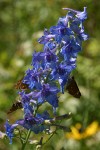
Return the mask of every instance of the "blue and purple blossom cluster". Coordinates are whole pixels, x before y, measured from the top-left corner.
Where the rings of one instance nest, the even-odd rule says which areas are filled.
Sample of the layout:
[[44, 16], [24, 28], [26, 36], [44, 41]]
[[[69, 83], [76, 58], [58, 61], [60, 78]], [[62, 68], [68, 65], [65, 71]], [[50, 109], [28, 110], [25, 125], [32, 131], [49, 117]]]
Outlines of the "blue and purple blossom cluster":
[[82, 48], [82, 42], [88, 39], [88, 35], [85, 33], [83, 23], [84, 21], [87, 17], [86, 7], [84, 7], [84, 11], [82, 12], [73, 10], [68, 8], [64, 8], [64, 9], [69, 11], [65, 17], [59, 18], [58, 22], [56, 26], [52, 26], [49, 30], [45, 29], [44, 31], [44, 35], [40, 38], [38, 39], [38, 43], [43, 44], [43, 51], [39, 52], [35, 52], [33, 53], [32, 62], [32, 69], [28, 69], [25, 76], [23, 80], [23, 83], [27, 84], [29, 88], [29, 90], [27, 91], [23, 90], [19, 92], [21, 98], [21, 102], [23, 107], [24, 113], [24, 118], [20, 120], [16, 121], [16, 123], [12, 125], [11, 126], [7, 120], [5, 127], [6, 127], [6, 133], [10, 140], [10, 143], [12, 143], [14, 128], [19, 125], [27, 129], [32, 131], [37, 134], [42, 131], [48, 129], [49, 129], [49, 125], [44, 124], [45, 120], [51, 120], [50, 116], [47, 111], [43, 112], [42, 114], [38, 114], [38, 109], [43, 103], [47, 102], [52, 106], [54, 114], [55, 112], [59, 102], [58, 98], [58, 94], [59, 92], [64, 93], [64, 86], [67, 84], [70, 77], [71, 72], [76, 68], [76, 61], [78, 52], [80, 52]]

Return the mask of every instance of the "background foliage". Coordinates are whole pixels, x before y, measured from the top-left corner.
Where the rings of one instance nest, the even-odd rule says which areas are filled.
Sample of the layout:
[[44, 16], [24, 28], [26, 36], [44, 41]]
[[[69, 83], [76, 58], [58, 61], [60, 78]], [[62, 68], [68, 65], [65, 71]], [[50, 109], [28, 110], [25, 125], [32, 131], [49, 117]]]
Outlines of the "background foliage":
[[[100, 39], [99, 25], [100, 13], [100, 1], [90, 0], [43, 0], [0, 0], [0, 130], [4, 132], [4, 124], [6, 119], [9, 118], [13, 122], [22, 115], [20, 111], [15, 112], [8, 116], [6, 112], [7, 112], [13, 103], [18, 99], [17, 92], [14, 88], [14, 84], [25, 75], [25, 70], [30, 66], [33, 50], [39, 51], [43, 48], [37, 43], [37, 39], [41, 36], [44, 29], [56, 24], [59, 17], [66, 15], [66, 11], [62, 10], [62, 8], [66, 7], [78, 10], [83, 10], [83, 6], [87, 6], [88, 18], [85, 23], [86, 32], [90, 35], [90, 39], [83, 44], [83, 50], [78, 57], [77, 64], [77, 69], [73, 73], [81, 91], [82, 95], [80, 99], [78, 100], [69, 95], [67, 92], [63, 95], [60, 96], [60, 103], [58, 113], [62, 114], [66, 113], [70, 111], [73, 113], [73, 117], [69, 121], [65, 121], [64, 124], [67, 126], [75, 125], [77, 123], [81, 124], [83, 130], [90, 124], [94, 121], [100, 122], [100, 99], [99, 101], [100, 93], [100, 65], [99, 67], [100, 61], [99, 43]], [[79, 140], [71, 139], [66, 138], [66, 133], [59, 131], [58, 134], [53, 137], [48, 144], [44, 146], [44, 150], [46, 149], [51, 150], [84, 150], [88, 149], [95, 150], [99, 148], [100, 144], [100, 131], [92, 136], [88, 138]], [[15, 139], [13, 145], [8, 145], [8, 140], [0, 140], [0, 150], [15, 150], [20, 149], [19, 142], [18, 145]], [[35, 140], [35, 134], [34, 137]]]

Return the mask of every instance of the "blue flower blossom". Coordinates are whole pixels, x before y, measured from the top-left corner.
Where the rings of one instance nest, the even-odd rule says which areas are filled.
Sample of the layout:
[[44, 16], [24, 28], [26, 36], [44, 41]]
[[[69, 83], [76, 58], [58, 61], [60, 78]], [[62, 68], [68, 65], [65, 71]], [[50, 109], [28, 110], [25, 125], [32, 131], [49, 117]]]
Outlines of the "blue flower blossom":
[[63, 46], [61, 50], [61, 54], [64, 56], [64, 60], [67, 61], [71, 58], [76, 58], [77, 56], [77, 54], [80, 50], [81, 52], [81, 46], [73, 39], [72, 38], [68, 44]]
[[44, 113], [40, 114], [36, 114], [36, 117], [32, 116], [28, 116], [23, 119], [17, 121], [18, 124], [22, 126], [28, 130], [30, 129], [32, 131], [36, 134], [39, 134], [37, 133], [41, 132], [46, 129], [49, 129], [50, 127], [42, 123], [47, 119], [50, 119], [49, 113], [45, 111]]
[[51, 34], [50, 33], [46, 28], [44, 31], [44, 36], [42, 36], [42, 37], [38, 39], [38, 42], [42, 44], [46, 44], [46, 43], [51, 40], [56, 36]]
[[[56, 108], [57, 106], [58, 108], [58, 99], [57, 95], [59, 91], [59, 89], [57, 87], [51, 86], [48, 84], [43, 84], [42, 88], [40, 92], [36, 91], [34, 91], [28, 94], [23, 93], [25, 92], [20, 92], [21, 99], [24, 110], [24, 114], [33, 114], [33, 110], [34, 112], [33, 108], [39, 106], [39, 105], [45, 103], [43, 102], [47, 102], [51, 105]], [[34, 106], [35, 107], [32, 107], [32, 103]]]
[[71, 29], [62, 25], [56, 25], [58, 26], [54, 26], [50, 28], [50, 32], [54, 35], [55, 35], [55, 41], [60, 44], [62, 41], [62, 40], [67, 41], [68, 41], [70, 36], [74, 34], [73, 33]]
[[78, 18], [83, 21], [86, 19], [87, 19], [87, 13], [86, 8], [88, 7], [84, 7], [84, 11], [82, 12], [78, 11], [68, 8], [63, 8], [63, 9], [73, 12], [76, 16]]
[[40, 79], [43, 72], [41, 71], [43, 70], [38, 70], [40, 71], [33, 69], [28, 69], [26, 72], [26, 74], [23, 80], [23, 84], [24, 83], [28, 84], [30, 89], [34, 89], [33, 88], [37, 89], [41, 89], [41, 84]]
[[55, 42], [55, 41], [52, 40], [48, 42], [44, 45], [44, 52], [49, 52], [47, 51], [55, 52], [56, 50], [56, 46], [57, 46]]
[[41, 97], [54, 107], [56, 107], [54, 108], [58, 107], [58, 99], [57, 94], [59, 91], [60, 90], [56, 87], [53, 87], [48, 84], [44, 84], [41, 92]]
[[63, 63], [57, 65], [55, 68], [55, 70], [54, 68], [52, 72], [51, 73], [52, 79], [59, 82], [60, 88], [60, 90], [63, 94], [64, 92], [64, 87], [68, 80], [69, 76], [71, 72], [75, 67], [74, 65], [71, 65], [65, 62], [61, 62]]
[[12, 143], [12, 138], [14, 137], [14, 133], [13, 133], [16, 126], [17, 128], [18, 124], [16, 124], [10, 125], [7, 119], [5, 126], [6, 132], [6, 133], [9, 138], [10, 142], [11, 145]]

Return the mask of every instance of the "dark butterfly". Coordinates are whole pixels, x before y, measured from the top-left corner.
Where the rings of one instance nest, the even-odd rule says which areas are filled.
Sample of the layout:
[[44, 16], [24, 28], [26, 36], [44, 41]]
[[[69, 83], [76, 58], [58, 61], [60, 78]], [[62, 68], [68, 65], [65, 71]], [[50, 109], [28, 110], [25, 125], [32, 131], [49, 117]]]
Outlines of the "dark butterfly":
[[66, 89], [68, 92], [70, 94], [76, 98], [80, 98], [81, 96], [81, 94], [77, 84], [73, 76], [69, 79], [68, 84], [66, 87]]
[[10, 109], [7, 113], [8, 114], [13, 112], [17, 110], [17, 109], [21, 109], [22, 108], [22, 104], [21, 101], [18, 101], [12, 105]]
[[22, 80], [24, 79], [19, 80], [17, 83], [16, 83], [14, 87], [17, 89], [28, 89], [28, 84], [23, 83]]

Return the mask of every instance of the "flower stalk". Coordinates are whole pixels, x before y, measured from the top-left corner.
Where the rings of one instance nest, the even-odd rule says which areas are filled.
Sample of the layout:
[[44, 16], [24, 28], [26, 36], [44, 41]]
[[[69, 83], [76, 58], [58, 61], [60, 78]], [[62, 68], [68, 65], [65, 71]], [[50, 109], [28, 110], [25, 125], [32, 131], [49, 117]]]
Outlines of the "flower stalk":
[[26, 145], [30, 136], [31, 132], [31, 130], [29, 130], [27, 134], [25, 142], [22, 144], [22, 149], [20, 150], [25, 150]]

